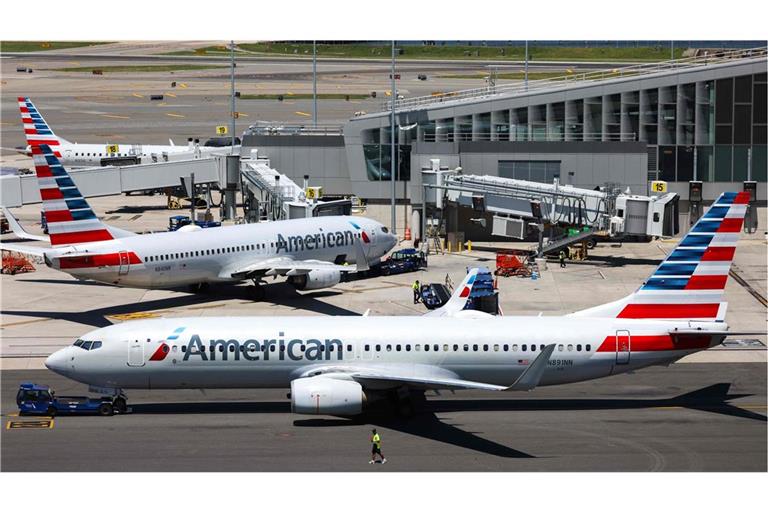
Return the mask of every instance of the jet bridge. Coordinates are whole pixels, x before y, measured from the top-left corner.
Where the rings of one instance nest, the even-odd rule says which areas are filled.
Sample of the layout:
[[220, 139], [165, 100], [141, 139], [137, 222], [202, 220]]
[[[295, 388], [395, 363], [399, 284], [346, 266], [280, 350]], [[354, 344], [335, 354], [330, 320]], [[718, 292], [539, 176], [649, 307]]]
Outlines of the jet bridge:
[[[597, 190], [583, 189], [561, 184], [556, 178], [551, 184], [484, 175], [467, 175], [460, 172], [439, 170], [439, 163], [430, 171], [422, 171], [427, 207], [434, 206], [438, 224], [442, 222], [441, 214], [444, 206], [458, 206], [470, 208], [480, 215], [492, 214], [491, 235], [524, 239], [531, 228], [539, 230], [539, 255], [557, 251], [564, 246], [600, 235], [615, 238], [630, 236], [673, 236], [678, 233], [678, 196], [673, 193], [657, 196], [644, 196], [622, 193], [617, 186], [609, 184]], [[553, 236], [554, 227], [563, 228], [567, 234], [558, 238]], [[546, 245], [542, 238], [545, 226], [551, 227]], [[485, 217], [477, 221], [485, 226]]]

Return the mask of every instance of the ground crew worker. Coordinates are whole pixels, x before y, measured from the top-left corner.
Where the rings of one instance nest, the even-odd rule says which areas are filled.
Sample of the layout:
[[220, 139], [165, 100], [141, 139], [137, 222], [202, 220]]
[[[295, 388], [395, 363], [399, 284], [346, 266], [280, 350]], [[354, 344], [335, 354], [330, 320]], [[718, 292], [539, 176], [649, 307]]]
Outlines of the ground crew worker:
[[559, 258], [560, 266], [561, 268], [565, 268], [566, 266], [565, 260], [566, 256], [564, 249], [559, 252]]
[[387, 459], [382, 455], [381, 448], [381, 439], [375, 428], [373, 429], [371, 438], [372, 448], [372, 452], [371, 459], [368, 464], [372, 464], [376, 462], [375, 458], [377, 453], [381, 459], [381, 464], [386, 463]]
[[416, 280], [412, 286], [413, 292], [413, 298], [414, 304], [418, 303], [420, 299], [420, 288], [421, 288], [420, 284], [418, 280]]

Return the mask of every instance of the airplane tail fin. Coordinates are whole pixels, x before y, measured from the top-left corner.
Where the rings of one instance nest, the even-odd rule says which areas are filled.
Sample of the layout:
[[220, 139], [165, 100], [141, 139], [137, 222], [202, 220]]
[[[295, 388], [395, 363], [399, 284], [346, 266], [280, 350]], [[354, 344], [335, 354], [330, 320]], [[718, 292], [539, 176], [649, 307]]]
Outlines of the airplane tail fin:
[[637, 291], [623, 299], [577, 312], [571, 315], [589, 317], [714, 321], [724, 321], [727, 304], [723, 299], [725, 286], [735, 252], [749, 200], [749, 192], [724, 192], [690, 230], [680, 242]]
[[29, 97], [17, 97], [24, 130], [27, 142], [30, 147], [38, 146], [45, 144], [53, 148], [55, 156], [61, 156], [58, 150], [60, 145], [69, 142], [62, 138], [58, 137], [51, 128], [37, 109]]
[[40, 193], [47, 223], [51, 245], [56, 246], [99, 241], [110, 240], [114, 238], [108, 227], [99, 220], [72, 180], [65, 168], [61, 165], [50, 146], [46, 144], [40, 144], [31, 148], [33, 155]]
[[471, 268], [468, 272], [464, 279], [455, 289], [449, 300], [441, 307], [427, 312], [423, 316], [444, 316], [451, 315], [463, 310], [466, 305], [469, 298], [479, 270], [478, 268]]

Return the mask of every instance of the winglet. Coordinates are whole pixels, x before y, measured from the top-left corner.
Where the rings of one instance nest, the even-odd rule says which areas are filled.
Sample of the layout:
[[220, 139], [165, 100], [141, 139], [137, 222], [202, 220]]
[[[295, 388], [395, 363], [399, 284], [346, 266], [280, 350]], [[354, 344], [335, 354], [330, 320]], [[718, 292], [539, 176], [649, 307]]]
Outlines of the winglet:
[[13, 232], [18, 238], [32, 240], [49, 242], [50, 240], [48, 236], [31, 234], [24, 229], [19, 222], [5, 206], [2, 206], [2, 211], [8, 222]]
[[450, 316], [464, 310], [471, 293], [474, 284], [476, 280], [479, 268], [471, 268], [468, 272], [464, 279], [455, 289], [449, 300], [441, 307], [427, 312], [422, 316]]
[[355, 246], [355, 272], [361, 272], [369, 270], [370, 268], [367, 257], [365, 255], [360, 239], [357, 239]]
[[505, 391], [529, 391], [537, 387], [545, 371], [551, 356], [555, 348], [555, 344], [550, 344], [545, 347], [535, 359], [532, 364], [528, 367], [512, 385], [508, 387]]

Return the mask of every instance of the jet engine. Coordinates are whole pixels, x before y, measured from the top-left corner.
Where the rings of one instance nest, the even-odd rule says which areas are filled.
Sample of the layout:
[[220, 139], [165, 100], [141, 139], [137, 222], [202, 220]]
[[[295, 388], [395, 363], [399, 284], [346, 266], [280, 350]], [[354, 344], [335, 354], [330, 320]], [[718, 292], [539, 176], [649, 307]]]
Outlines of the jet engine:
[[292, 284], [297, 290], [314, 290], [331, 287], [339, 283], [341, 278], [341, 274], [338, 270], [312, 270], [308, 273], [289, 277], [288, 282]]
[[317, 414], [350, 415], [360, 414], [366, 398], [361, 385], [351, 380], [342, 380], [319, 376], [295, 379], [291, 383], [291, 390], [292, 412], [300, 414]]

